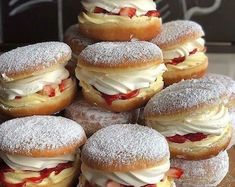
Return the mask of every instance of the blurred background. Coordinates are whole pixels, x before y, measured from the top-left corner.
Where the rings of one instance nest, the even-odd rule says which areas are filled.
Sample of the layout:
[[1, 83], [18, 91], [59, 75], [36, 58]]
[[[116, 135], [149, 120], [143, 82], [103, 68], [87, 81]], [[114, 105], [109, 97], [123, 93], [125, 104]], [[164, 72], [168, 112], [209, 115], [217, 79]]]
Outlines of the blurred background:
[[[80, 0], [0, 0], [0, 51], [5, 51], [25, 44], [53, 40], [63, 40], [63, 34], [68, 27], [77, 22], [77, 16], [81, 9]], [[156, 3], [164, 22], [177, 19], [182, 19], [193, 20], [200, 23], [203, 27], [206, 33], [206, 38], [208, 50], [210, 59], [213, 63], [209, 70], [214, 72], [219, 70], [222, 74], [227, 74], [235, 78], [235, 68], [232, 62], [235, 57], [233, 54], [235, 51], [235, 26], [234, 22], [235, 12], [235, 0], [157, 0]], [[226, 62], [226, 67], [223, 66]]]

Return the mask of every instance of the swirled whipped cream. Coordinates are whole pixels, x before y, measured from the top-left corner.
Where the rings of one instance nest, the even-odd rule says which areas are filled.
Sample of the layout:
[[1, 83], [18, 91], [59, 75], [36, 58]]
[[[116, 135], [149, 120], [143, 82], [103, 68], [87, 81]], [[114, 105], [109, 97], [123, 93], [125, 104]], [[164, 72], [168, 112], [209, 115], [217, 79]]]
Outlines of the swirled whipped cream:
[[188, 42], [179, 46], [176, 47], [178, 48], [175, 48], [167, 50], [163, 50], [163, 54], [164, 62], [170, 62], [172, 59], [182, 57], [186, 57], [190, 55], [190, 51], [191, 52], [196, 49], [197, 49], [198, 53], [199, 52], [203, 50], [205, 46], [205, 41], [203, 38], [199, 38], [193, 41], [189, 42]]
[[154, 1], [152, 0], [123, 0], [119, 1], [115, 0], [98, 0], [100, 1], [94, 0], [82, 0], [82, 2], [81, 2], [86, 11], [91, 12], [93, 12], [96, 6], [104, 9], [108, 11], [108, 12], [117, 13], [115, 14], [119, 13], [121, 8], [128, 7], [136, 8], [136, 15], [138, 16], [146, 14], [148, 11], [152, 10], [156, 10], [156, 5]]
[[87, 71], [86, 69], [80, 68], [81, 67], [76, 68], [76, 77], [81, 81], [83, 81], [95, 87], [99, 91], [108, 95], [113, 95], [121, 93], [125, 94], [131, 91], [137, 90], [138, 89], [145, 88], [149, 87], [151, 83], [152, 83], [156, 80], [158, 76], [162, 74], [167, 70], [165, 65], [164, 64], [160, 64], [146, 69], [136, 70], [132, 72], [105, 73], [101, 72]]
[[45, 157], [37, 158], [21, 156], [5, 154], [6, 153], [0, 153], [0, 158], [11, 168], [15, 170], [23, 170], [36, 171], [40, 171], [47, 168], [53, 168], [57, 166], [58, 164], [65, 163], [72, 161], [75, 161], [76, 158], [75, 154], [72, 154], [54, 157]]
[[213, 108], [213, 109], [200, 112], [196, 112], [192, 114], [182, 118], [171, 120], [167, 119], [155, 121], [154, 120], [150, 120], [148, 121], [148, 125], [152, 127], [158, 131], [166, 137], [168, 137], [176, 135], [176, 134], [181, 135], [185, 135], [191, 133], [203, 133], [205, 134], [218, 136], [222, 134], [224, 130], [231, 121], [230, 114], [229, 116], [228, 108], [224, 107], [225, 106], [221, 104], [221, 105]]
[[0, 97], [5, 98], [3, 99], [11, 100], [15, 99], [16, 96], [25, 96], [36, 93], [37, 92], [41, 90], [42, 90], [45, 85], [51, 85], [55, 84], [56, 85], [60, 84], [62, 80], [69, 78], [69, 74], [68, 70], [66, 70], [64, 66], [59, 66], [59, 67], [50, 72], [46, 72], [42, 74], [32, 76], [27, 78], [9, 82], [0, 82]]
[[165, 173], [170, 169], [170, 162], [168, 161], [163, 164], [159, 166], [152, 168], [141, 170], [125, 172], [107, 172], [95, 170], [88, 167], [83, 164], [82, 165], [82, 172], [87, 181], [92, 184], [95, 184], [101, 187], [105, 187], [108, 181], [112, 180], [113, 181], [119, 184], [121, 184], [127, 186], [132, 186], [139, 187], [144, 186], [148, 184], [156, 184], [160, 182], [165, 177]]

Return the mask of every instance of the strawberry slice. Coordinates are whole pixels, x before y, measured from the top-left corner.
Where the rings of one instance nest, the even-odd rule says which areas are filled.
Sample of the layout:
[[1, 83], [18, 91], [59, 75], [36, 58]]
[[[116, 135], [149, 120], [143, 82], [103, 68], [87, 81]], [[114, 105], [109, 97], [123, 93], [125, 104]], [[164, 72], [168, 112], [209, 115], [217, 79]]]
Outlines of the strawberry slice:
[[156, 184], [149, 184], [144, 187], [157, 187]]
[[136, 9], [134, 8], [128, 7], [124, 7], [123, 9], [122, 7], [119, 13], [119, 15], [123, 16], [127, 16], [131, 18], [136, 15]]
[[60, 92], [62, 92], [66, 89], [69, 88], [72, 83], [72, 79], [70, 78], [66, 79], [62, 80], [63, 81], [59, 84], [59, 88]]
[[54, 97], [55, 95], [55, 89], [50, 85], [46, 85], [45, 87], [44, 85], [42, 92], [41, 90], [42, 95], [47, 95], [49, 97]]
[[185, 57], [180, 57], [172, 59], [172, 61], [167, 63], [168, 64], [176, 65], [184, 61], [185, 61]]
[[177, 179], [181, 178], [181, 177], [183, 174], [184, 173], [182, 169], [174, 167], [170, 168], [170, 169], [166, 174], [167, 176], [172, 178]]
[[195, 54], [195, 53], [199, 50], [195, 49], [188, 54], [191, 55]]
[[15, 99], [21, 99], [23, 97], [19, 96], [16, 96]]
[[187, 140], [185, 137], [177, 134], [175, 136], [167, 137], [167, 140], [171, 142], [178, 143], [185, 143]]
[[95, 13], [106, 13], [108, 12], [104, 9], [99, 7], [95, 7], [94, 12]]
[[152, 11], [148, 11], [145, 15], [151, 17], [160, 17], [160, 12], [156, 10], [150, 10]]
[[200, 141], [208, 137], [206, 136], [208, 135], [206, 135], [202, 133], [192, 133], [184, 135], [184, 137], [192, 142]]
[[138, 95], [139, 94], [139, 90], [135, 90], [133, 91], [132, 91], [126, 94], [119, 94], [113, 95], [109, 95], [102, 93], [102, 97], [103, 97], [108, 105], [111, 105], [113, 101], [120, 99], [123, 100], [129, 99], [134, 97]]

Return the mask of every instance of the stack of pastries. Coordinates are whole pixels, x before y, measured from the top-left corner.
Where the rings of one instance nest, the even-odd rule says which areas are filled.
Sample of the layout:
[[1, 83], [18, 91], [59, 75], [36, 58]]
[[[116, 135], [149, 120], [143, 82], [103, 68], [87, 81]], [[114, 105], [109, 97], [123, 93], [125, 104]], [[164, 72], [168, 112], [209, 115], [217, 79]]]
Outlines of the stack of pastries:
[[229, 162], [227, 150], [235, 144], [235, 81], [228, 77], [216, 74], [206, 74], [208, 65], [203, 28], [198, 24], [191, 21], [178, 20], [162, 24], [160, 15], [153, 0], [82, 0], [83, 11], [78, 17], [78, 24], [72, 26], [66, 31], [64, 40], [67, 44], [60, 42], [45, 42], [18, 48], [0, 55], [0, 117], [2, 121], [0, 128], [0, 187], [129, 187], [215, 187], [220, 183], [228, 172]]

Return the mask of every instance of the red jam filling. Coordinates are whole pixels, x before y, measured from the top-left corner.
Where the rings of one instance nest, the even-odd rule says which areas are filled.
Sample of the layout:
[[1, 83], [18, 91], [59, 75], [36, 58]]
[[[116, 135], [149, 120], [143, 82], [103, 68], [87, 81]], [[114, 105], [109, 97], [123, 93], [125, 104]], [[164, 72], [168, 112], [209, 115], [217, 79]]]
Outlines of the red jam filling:
[[4, 173], [9, 172], [14, 172], [14, 170], [12, 169], [7, 165], [3, 162], [0, 162], [0, 186], [5, 187], [24, 187], [24, 185], [28, 182], [36, 183], [40, 183], [42, 181], [46, 178], [49, 177], [52, 172], [55, 172], [55, 175], [57, 175], [62, 171], [65, 169], [69, 168], [73, 166], [73, 162], [64, 163], [60, 164], [58, 164], [55, 168], [45, 169], [41, 171], [40, 172], [40, 176], [38, 177], [29, 178], [25, 179], [22, 183], [14, 184], [9, 183], [4, 180]]
[[139, 94], [139, 90], [135, 90], [133, 91], [132, 91], [126, 94], [122, 94], [122, 93], [114, 95], [109, 95], [102, 93], [102, 96], [105, 100], [108, 105], [111, 105], [113, 101], [118, 100], [125, 100], [130, 99], [138, 95]]
[[[167, 62], [167, 64], [176, 65], [183, 62], [184, 60], [185, 62], [186, 57], [184, 56], [185, 57], [180, 57], [172, 59], [172, 61], [171, 62]], [[199, 50], [195, 49], [189, 53], [189, 56], [194, 54]]]
[[[136, 16], [136, 9], [131, 7], [126, 7], [120, 8], [122, 9], [118, 12], [120, 13], [116, 13], [108, 12], [108, 11], [104, 9], [99, 7], [95, 7], [94, 12], [95, 13], [101, 13], [105, 14], [114, 15], [127, 16], [131, 18], [134, 16]], [[160, 17], [160, 15], [159, 11], [155, 10], [151, 10], [149, 11], [144, 15], [142, 16], [155, 17]]]
[[195, 141], [200, 141], [208, 137], [206, 136], [208, 135], [206, 135], [202, 133], [189, 133], [191, 134], [181, 135], [183, 136], [176, 134], [175, 136], [167, 137], [167, 140], [171, 142], [178, 143], [185, 143], [186, 141], [197, 142]]

